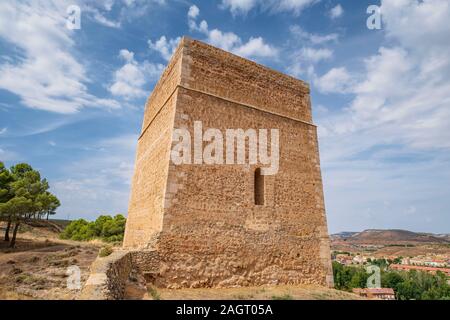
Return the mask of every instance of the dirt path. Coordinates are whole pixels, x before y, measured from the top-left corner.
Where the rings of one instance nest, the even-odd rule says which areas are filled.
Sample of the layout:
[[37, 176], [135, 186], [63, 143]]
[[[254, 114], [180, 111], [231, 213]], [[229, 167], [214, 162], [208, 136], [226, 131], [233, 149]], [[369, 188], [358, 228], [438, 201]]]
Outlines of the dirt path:
[[67, 285], [67, 271], [69, 266], [79, 266], [81, 273], [81, 283], [86, 282], [89, 271], [89, 267], [98, 254], [99, 246], [95, 244], [61, 240], [54, 234], [41, 230], [40, 234], [32, 233], [22, 233], [18, 238], [16, 249], [10, 249], [5, 241], [0, 241], [0, 299], [74, 299], [79, 294], [79, 290], [68, 290]]
[[295, 286], [271, 286], [253, 287], [235, 288], [205, 289], [182, 289], [178, 290], [164, 289], [160, 289], [149, 286], [146, 291], [138, 286], [130, 285], [126, 291], [127, 299], [134, 300], [220, 300], [224, 299], [227, 300], [359, 300], [363, 298], [351, 293], [330, 289], [324, 287], [311, 285]]

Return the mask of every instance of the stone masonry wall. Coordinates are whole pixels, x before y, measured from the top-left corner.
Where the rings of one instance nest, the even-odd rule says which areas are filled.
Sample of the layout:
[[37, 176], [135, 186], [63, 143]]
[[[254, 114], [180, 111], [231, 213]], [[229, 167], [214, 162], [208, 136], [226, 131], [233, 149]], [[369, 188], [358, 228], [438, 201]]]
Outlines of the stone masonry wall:
[[[159, 83], [168, 83], [157, 86], [148, 104], [137, 152], [137, 158], [124, 247], [147, 247], [158, 252], [157, 265], [152, 267], [156, 285], [170, 288], [191, 287], [220, 287], [271, 284], [311, 284], [332, 285], [331, 262], [317, 139], [317, 129], [312, 123], [308, 84], [197, 41], [184, 39]], [[265, 177], [265, 206], [257, 206], [254, 202], [254, 175], [257, 165], [174, 165], [170, 160], [171, 134], [174, 128], [187, 128], [192, 131], [194, 121], [202, 121], [205, 130], [209, 128], [225, 129], [280, 129], [280, 166], [278, 174]], [[149, 256], [148, 265], [155, 263], [154, 253]], [[146, 256], [141, 256], [140, 264], [145, 265]]]
[[130, 252], [126, 251], [117, 251], [106, 257], [98, 257], [91, 266], [90, 275], [84, 287], [83, 288], [79, 300], [114, 300], [123, 299], [124, 296], [125, 286], [133, 267], [132, 256]]
[[160, 271], [160, 265], [158, 252], [154, 250], [143, 250], [133, 251], [122, 250], [113, 252], [110, 256], [104, 257], [98, 257], [91, 266], [89, 278], [83, 288], [79, 299], [84, 300], [119, 300], [124, 298], [126, 285], [129, 280], [132, 273], [139, 274], [145, 276], [150, 282], [154, 282]]
[[204, 129], [216, 128], [224, 132], [228, 128], [276, 128], [280, 130], [280, 167], [277, 176], [265, 176], [266, 202], [265, 206], [256, 206], [254, 202], [254, 172], [258, 166], [226, 165], [186, 165], [176, 166], [170, 163], [165, 206], [165, 216], [158, 249], [161, 258], [163, 286], [174, 287], [220, 287], [242, 285], [316, 283], [329, 284], [331, 271], [325, 213], [321, 192], [322, 188], [315, 127], [301, 122], [249, 108], [212, 96], [180, 88], [175, 119], [175, 127], [190, 128], [193, 137], [193, 121], [202, 120]]
[[192, 90], [204, 92], [259, 109], [291, 118], [312, 123], [312, 118], [309, 97], [309, 87], [307, 83], [283, 74], [253, 62], [197, 41], [185, 39], [184, 43], [181, 85]]
[[167, 175], [169, 156], [172, 134], [177, 92], [177, 88], [180, 82], [183, 46], [179, 46], [162, 75], [146, 104], [142, 128], [137, 147], [134, 173], [132, 184], [128, 213], [127, 225], [124, 240], [124, 247], [144, 247], [151, 246], [152, 240], [162, 229], [162, 212]]
[[161, 231], [162, 227], [164, 197], [167, 179], [167, 175], [172, 137], [172, 125], [175, 112], [176, 98], [176, 94], [171, 96], [165, 105], [155, 117], [143, 136], [140, 139], [137, 147], [136, 168], [132, 183], [132, 189], [129, 206], [129, 210], [124, 241], [124, 245], [128, 247], [141, 247], [150, 246], [154, 237]]

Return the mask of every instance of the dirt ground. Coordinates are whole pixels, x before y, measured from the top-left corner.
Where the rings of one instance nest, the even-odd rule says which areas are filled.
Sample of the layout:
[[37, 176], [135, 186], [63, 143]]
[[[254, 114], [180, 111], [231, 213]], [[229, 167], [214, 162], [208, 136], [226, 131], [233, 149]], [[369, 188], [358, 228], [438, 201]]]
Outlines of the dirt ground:
[[155, 288], [150, 286], [146, 290], [141, 288], [133, 287], [131, 284], [126, 291], [127, 299], [134, 300], [138, 299], [149, 300], [246, 300], [359, 300], [363, 298], [351, 293], [326, 288], [319, 286], [310, 285], [296, 286], [269, 286], [255, 287], [233, 288], [207, 289], [182, 289], [176, 290]]
[[56, 234], [44, 229], [34, 230], [18, 234], [17, 244], [15, 249], [8, 248], [8, 243], [0, 239], [0, 299], [65, 299], [75, 299], [80, 292], [79, 290], [71, 290], [67, 288], [68, 267], [76, 265], [81, 269], [81, 283], [85, 282], [89, 274], [89, 267], [97, 256], [100, 246], [95, 243], [83, 243], [58, 239]]
[[[67, 286], [68, 274], [68, 266], [79, 266], [81, 273], [81, 282], [83, 286], [89, 275], [89, 267], [95, 259], [102, 244], [101, 242], [81, 242], [62, 240], [58, 238], [58, 234], [44, 228], [33, 228], [25, 227], [18, 235], [16, 249], [10, 249], [7, 242], [0, 240], [0, 300], [5, 299], [23, 300], [34, 299], [67, 300], [76, 299], [80, 293], [80, 290], [70, 290]], [[274, 286], [216, 289], [189, 289], [173, 290], [148, 287], [142, 282], [130, 283], [126, 289], [127, 299], [140, 300], [209, 300], [213, 299], [248, 300], [258, 299], [265, 300], [349, 300], [360, 299], [360, 297], [350, 293], [317, 286]]]

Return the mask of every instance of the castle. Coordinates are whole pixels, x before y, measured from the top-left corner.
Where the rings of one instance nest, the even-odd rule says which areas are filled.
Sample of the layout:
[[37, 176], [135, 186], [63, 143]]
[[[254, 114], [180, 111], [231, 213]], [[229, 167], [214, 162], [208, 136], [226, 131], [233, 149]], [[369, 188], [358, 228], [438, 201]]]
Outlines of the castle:
[[[317, 129], [312, 122], [309, 87], [306, 83], [196, 40], [183, 38], [146, 104], [142, 130], [139, 138], [124, 243], [124, 248], [149, 252], [147, 263], [144, 253], [140, 259], [141, 270], [147, 268], [157, 286], [172, 288], [191, 287], [221, 287], [272, 284], [316, 284], [333, 286], [333, 279], [318, 148]], [[227, 163], [196, 161], [195, 145], [205, 148], [205, 139], [185, 145], [184, 153], [192, 151], [193, 161], [173, 163], [174, 146], [181, 142], [175, 140], [175, 133], [180, 129], [194, 137], [196, 122], [202, 123], [202, 133], [212, 128], [217, 132], [241, 128], [243, 133], [265, 129], [278, 131], [279, 155], [277, 167], [273, 172], [264, 174], [268, 167], [251, 160], [252, 148], [249, 134], [240, 161]], [[226, 156], [218, 153], [226, 151], [217, 148], [212, 156]], [[276, 141], [273, 134], [268, 140]], [[272, 155], [276, 147], [272, 142]]]

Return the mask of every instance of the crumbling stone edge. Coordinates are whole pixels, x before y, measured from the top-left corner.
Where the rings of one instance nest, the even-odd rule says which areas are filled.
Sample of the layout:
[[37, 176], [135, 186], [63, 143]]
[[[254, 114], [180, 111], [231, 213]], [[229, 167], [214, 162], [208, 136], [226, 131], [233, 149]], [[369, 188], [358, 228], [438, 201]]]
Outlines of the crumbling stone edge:
[[98, 257], [92, 264], [90, 268], [90, 274], [78, 298], [80, 300], [120, 300], [125, 298], [125, 289], [130, 276], [134, 272], [143, 275], [153, 273], [158, 267], [157, 252], [152, 250], [142, 251], [117, 250], [107, 257]]

